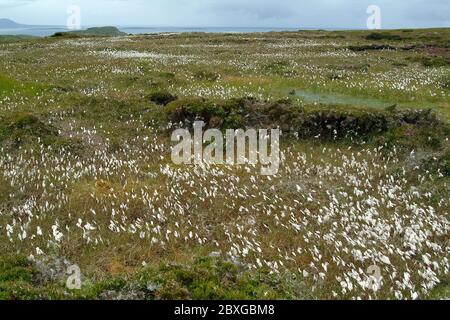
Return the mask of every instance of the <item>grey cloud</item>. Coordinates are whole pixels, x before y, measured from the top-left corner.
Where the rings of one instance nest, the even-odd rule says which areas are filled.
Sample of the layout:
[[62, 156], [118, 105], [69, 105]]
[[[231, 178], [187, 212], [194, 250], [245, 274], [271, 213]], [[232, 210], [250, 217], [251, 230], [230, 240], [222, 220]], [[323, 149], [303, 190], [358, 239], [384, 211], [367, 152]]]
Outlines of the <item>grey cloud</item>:
[[266, 4], [261, 2], [257, 4], [247, 3], [236, 3], [228, 2], [226, 3], [222, 2], [211, 4], [199, 10], [199, 11], [204, 13], [223, 14], [230, 14], [247, 15], [255, 17], [256, 19], [283, 18], [290, 18], [296, 15], [292, 8], [287, 7], [282, 3], [278, 4], [268, 3]]
[[146, 25], [211, 26], [268, 26], [318, 28], [365, 28], [367, 16], [366, 9], [371, 4], [380, 5], [382, 13], [383, 28], [450, 26], [450, 0], [444, 0], [261, 0], [0, 0], [0, 18], [8, 18], [32, 21], [36, 24], [51, 24], [62, 21], [65, 13], [64, 6], [68, 4], [80, 4], [83, 14], [84, 23], [89, 24], [105, 23], [110, 24]]

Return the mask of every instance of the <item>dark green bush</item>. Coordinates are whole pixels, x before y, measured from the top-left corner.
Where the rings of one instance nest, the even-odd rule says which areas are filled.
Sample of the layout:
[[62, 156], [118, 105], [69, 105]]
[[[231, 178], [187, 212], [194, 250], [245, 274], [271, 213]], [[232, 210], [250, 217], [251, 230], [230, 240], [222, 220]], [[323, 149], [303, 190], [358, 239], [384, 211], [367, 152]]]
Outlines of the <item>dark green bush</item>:
[[440, 87], [443, 89], [450, 89], [450, 76], [446, 76], [448, 77], [444, 77], [440, 82]]
[[179, 99], [168, 104], [165, 109], [165, 113], [169, 121], [173, 123], [182, 123], [185, 125], [190, 126], [195, 120], [201, 120], [209, 125], [212, 119], [213, 121], [220, 120], [217, 126], [220, 126], [225, 115], [223, 109], [218, 106], [213, 102], [202, 98], [192, 97]]
[[348, 47], [349, 50], [357, 52], [367, 51], [372, 50], [370, 51], [387, 50], [396, 50], [397, 48], [390, 45], [383, 44], [385, 45], [353, 45]]
[[67, 32], [57, 32], [52, 35], [51, 36], [51, 37], [56, 38], [62, 38], [60, 37], [67, 38], [78, 38], [81, 36], [75, 33]]
[[306, 138], [314, 136], [319, 136], [322, 138], [340, 138], [356, 136], [365, 137], [372, 134], [385, 132], [388, 127], [388, 121], [382, 114], [365, 112], [346, 112], [326, 110], [314, 111], [305, 113], [302, 117], [298, 119], [294, 127], [300, 136]]
[[[334, 139], [339, 138], [358, 137], [365, 138], [384, 133], [406, 125], [412, 125], [420, 136], [428, 131], [429, 126], [444, 127], [431, 110], [399, 110], [395, 107], [384, 110], [363, 110], [359, 109], [347, 110], [339, 110], [321, 109], [305, 110], [295, 105], [288, 99], [273, 102], [261, 101], [251, 98], [230, 99], [216, 102], [199, 98], [185, 98], [170, 103], [165, 109], [167, 118], [173, 123], [181, 123], [189, 126], [196, 120], [203, 120], [209, 126], [223, 129], [252, 127], [257, 128], [280, 128], [283, 132], [295, 134], [304, 138], [317, 137]], [[439, 130], [435, 131], [436, 137], [432, 134], [428, 135], [422, 144], [433, 148], [443, 136]], [[391, 137], [395, 138], [396, 134]]]
[[151, 94], [149, 98], [150, 98], [151, 101], [156, 103], [160, 105], [166, 105], [173, 101], [177, 100], [178, 98], [177, 96], [173, 95], [167, 91], [159, 91]]
[[175, 78], [175, 74], [171, 72], [160, 72], [159, 75], [162, 78], [170, 79], [174, 79]]
[[445, 176], [450, 177], [450, 151], [447, 151], [442, 157], [439, 161], [439, 163], [442, 172]]
[[251, 98], [234, 98], [226, 100], [214, 101], [198, 98], [183, 98], [168, 104], [165, 110], [167, 119], [173, 123], [180, 123], [189, 126], [196, 120], [201, 120], [205, 122], [208, 127], [212, 127], [224, 129], [231, 128], [239, 128], [261, 126], [268, 126], [290, 118], [288, 109], [292, 107], [290, 100], [282, 100], [274, 102], [264, 102]]
[[377, 40], [375, 41], [382, 40], [394, 40], [396, 41], [404, 39], [399, 35], [389, 33], [385, 32], [373, 32], [371, 33], [365, 37], [365, 39], [370, 40]]

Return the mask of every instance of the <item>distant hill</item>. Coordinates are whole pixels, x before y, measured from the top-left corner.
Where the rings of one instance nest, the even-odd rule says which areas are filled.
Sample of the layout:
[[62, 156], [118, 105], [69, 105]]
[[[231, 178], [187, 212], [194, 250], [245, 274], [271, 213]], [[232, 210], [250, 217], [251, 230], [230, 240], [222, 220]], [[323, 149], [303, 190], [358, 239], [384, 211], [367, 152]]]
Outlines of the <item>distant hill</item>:
[[0, 21], [0, 29], [14, 29], [26, 27], [27, 25], [17, 23], [9, 19], [1, 18]]
[[127, 35], [127, 33], [121, 32], [118, 28], [109, 26], [105, 27], [95, 27], [89, 28], [85, 30], [76, 31], [60, 32], [55, 33], [52, 37], [70, 37], [91, 36], [97, 36], [110, 37], [123, 36]]
[[22, 40], [35, 39], [36, 37], [25, 35], [0, 35], [0, 43], [9, 42], [13, 42]]

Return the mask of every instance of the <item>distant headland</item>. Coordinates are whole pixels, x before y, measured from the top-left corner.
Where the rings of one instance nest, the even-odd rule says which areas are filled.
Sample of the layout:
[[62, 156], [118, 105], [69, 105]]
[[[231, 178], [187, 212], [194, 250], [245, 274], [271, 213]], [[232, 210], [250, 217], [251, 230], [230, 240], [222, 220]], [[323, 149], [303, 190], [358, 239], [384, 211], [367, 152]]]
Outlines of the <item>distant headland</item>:
[[51, 37], [72, 37], [93, 36], [106, 36], [110, 37], [123, 36], [127, 35], [127, 33], [121, 31], [116, 27], [111, 26], [108, 26], [104, 27], [95, 27], [89, 28], [85, 30], [80, 30], [64, 32], [57, 32]]
[[3, 29], [18, 29], [20, 28], [33, 27], [28, 25], [18, 23], [12, 20], [4, 18], [0, 18], [0, 28]]

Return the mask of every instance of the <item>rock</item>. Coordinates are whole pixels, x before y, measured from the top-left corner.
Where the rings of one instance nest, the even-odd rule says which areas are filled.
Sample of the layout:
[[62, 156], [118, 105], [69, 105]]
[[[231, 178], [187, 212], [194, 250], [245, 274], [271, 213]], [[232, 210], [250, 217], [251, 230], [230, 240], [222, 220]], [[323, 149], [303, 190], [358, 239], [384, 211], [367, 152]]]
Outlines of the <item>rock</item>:
[[211, 252], [208, 256], [208, 257], [213, 258], [218, 258], [222, 255], [221, 254], [220, 252]]

